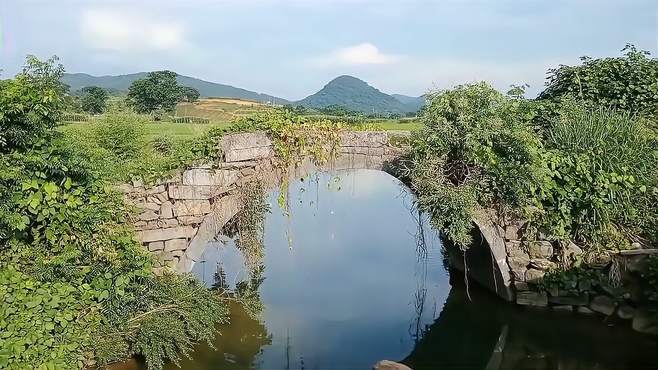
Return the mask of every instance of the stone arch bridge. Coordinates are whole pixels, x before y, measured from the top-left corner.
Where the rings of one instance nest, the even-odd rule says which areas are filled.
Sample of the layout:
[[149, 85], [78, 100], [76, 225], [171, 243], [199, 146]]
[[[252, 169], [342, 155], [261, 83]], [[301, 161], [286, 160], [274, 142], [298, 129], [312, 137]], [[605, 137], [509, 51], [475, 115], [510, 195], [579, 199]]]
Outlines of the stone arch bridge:
[[[125, 193], [127, 201], [141, 210], [133, 221], [139, 239], [147, 250], [156, 255], [161, 264], [158, 270], [169, 268], [181, 273], [190, 272], [195, 263], [200, 260], [208, 242], [214, 240], [228, 221], [242, 209], [239, 188], [252, 181], [261, 181], [267, 190], [276, 187], [284, 176], [301, 177], [315, 170], [369, 169], [386, 171], [396, 176], [396, 163], [400, 161], [405, 150], [392, 144], [391, 138], [409, 135], [403, 132], [346, 131], [341, 133], [337, 158], [319, 169], [308, 158], [293, 168], [283, 171], [273, 149], [272, 141], [263, 132], [233, 134], [223, 137], [219, 146], [223, 157], [220, 162], [193, 166], [181, 171], [171, 178], [152, 186], [145, 186], [138, 181], [118, 187]], [[515, 300], [515, 280], [517, 288], [531, 278], [541, 275], [541, 270], [528, 269], [530, 256], [524, 253], [517, 242], [518, 225], [500, 226], [490, 214], [482, 213], [474, 221], [480, 232], [484, 252], [489, 260], [487, 267], [479, 269], [468, 268], [469, 276], [508, 301]], [[545, 258], [553, 252], [545, 245], [535, 250], [534, 257]]]

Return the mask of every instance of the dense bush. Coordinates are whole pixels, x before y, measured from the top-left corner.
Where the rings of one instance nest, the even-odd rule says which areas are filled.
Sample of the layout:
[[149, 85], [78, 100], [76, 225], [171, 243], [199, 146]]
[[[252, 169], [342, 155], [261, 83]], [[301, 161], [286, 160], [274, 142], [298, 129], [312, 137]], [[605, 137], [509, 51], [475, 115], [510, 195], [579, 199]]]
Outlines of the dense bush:
[[574, 66], [561, 65], [557, 68], [549, 70], [549, 80], [546, 88], [540, 95], [540, 99], [554, 99], [567, 95], [571, 95], [583, 100], [592, 102], [597, 105], [649, 115], [658, 115], [658, 59], [649, 57], [649, 53], [645, 51], [639, 51], [632, 45], [627, 45], [623, 50], [625, 56], [596, 59], [588, 57], [582, 57], [582, 65]]
[[568, 98], [560, 101], [549, 117], [542, 117], [547, 124], [539, 133], [532, 125], [543, 112], [540, 103], [502, 95], [484, 83], [480, 83], [431, 94], [423, 116], [425, 127], [414, 136], [410, 172], [412, 183], [418, 192], [420, 208], [432, 214], [433, 223], [462, 248], [468, 245], [472, 219], [480, 208], [492, 208], [530, 221], [531, 230], [539, 230], [554, 240], [573, 240], [589, 249], [625, 249], [634, 241], [645, 243], [655, 242], [658, 225], [658, 177], [658, 147], [655, 132], [646, 125], [647, 120], [605, 108], [595, 108]]
[[96, 141], [100, 147], [110, 151], [113, 156], [124, 159], [134, 157], [138, 154], [143, 143], [144, 131], [143, 125], [149, 121], [145, 117], [137, 114], [124, 113], [122, 114], [110, 114], [106, 115], [95, 125], [94, 130], [96, 137]]
[[[121, 125], [122, 132], [91, 131], [91, 140], [59, 135], [52, 127], [60, 109], [59, 80], [62, 70], [49, 62], [44, 64], [30, 58], [26, 74], [4, 83], [12, 88], [2, 90], [3, 102], [0, 107], [3, 126], [11, 129], [0, 155], [0, 302], [0, 367], [11, 369], [38, 368], [81, 368], [92, 364], [95, 359], [100, 366], [138, 353], [145, 357], [150, 368], [161, 368], [164, 360], [177, 358], [190, 350], [191, 341], [211, 338], [215, 323], [225, 320], [227, 311], [216, 295], [188, 277], [169, 275], [157, 277], [152, 272], [152, 258], [134, 238], [134, 232], [126, 222], [130, 211], [108, 181], [123, 163], [131, 163], [120, 155], [126, 144], [121, 141], [136, 133]], [[111, 120], [99, 123], [99, 127], [118, 127], [117, 123]], [[14, 102], [22, 102], [20, 110]]]
[[413, 164], [411, 174], [413, 185], [420, 194], [420, 208], [430, 213], [435, 226], [445, 232], [448, 237], [462, 247], [469, 244], [472, 217], [479, 204], [490, 205], [494, 200], [503, 202], [510, 207], [519, 208], [534, 206], [533, 196], [539, 183], [545, 181], [546, 171], [542, 171], [540, 150], [541, 144], [529, 125], [530, 111], [524, 102], [508, 98], [483, 82], [429, 95], [424, 117], [425, 128], [416, 133], [413, 141]]

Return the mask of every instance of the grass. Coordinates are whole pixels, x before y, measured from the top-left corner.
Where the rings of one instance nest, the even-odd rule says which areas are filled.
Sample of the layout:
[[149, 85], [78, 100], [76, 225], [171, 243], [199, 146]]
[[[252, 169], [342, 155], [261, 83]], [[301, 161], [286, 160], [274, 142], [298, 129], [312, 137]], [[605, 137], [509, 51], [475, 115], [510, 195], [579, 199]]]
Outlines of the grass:
[[419, 121], [405, 122], [401, 122], [395, 119], [391, 119], [381, 122], [377, 122], [376, 125], [384, 130], [391, 131], [389, 130], [411, 131], [415, 130], [420, 129], [422, 125]]
[[176, 108], [176, 116], [190, 116], [208, 118], [214, 123], [228, 122], [236, 118], [246, 116], [254, 113], [271, 110], [272, 107], [261, 103], [227, 98], [206, 98], [194, 103], [179, 103]]
[[[145, 139], [149, 141], [157, 137], [164, 136], [168, 136], [177, 141], [198, 137], [200, 137], [206, 132], [214, 127], [228, 126], [228, 122], [205, 124], [190, 124], [166, 122], [151, 122], [144, 125], [145, 135]], [[70, 123], [60, 126], [60, 130], [64, 132], [70, 130], [84, 129], [85, 126], [89, 126], [89, 124], [84, 122], [80, 123]]]

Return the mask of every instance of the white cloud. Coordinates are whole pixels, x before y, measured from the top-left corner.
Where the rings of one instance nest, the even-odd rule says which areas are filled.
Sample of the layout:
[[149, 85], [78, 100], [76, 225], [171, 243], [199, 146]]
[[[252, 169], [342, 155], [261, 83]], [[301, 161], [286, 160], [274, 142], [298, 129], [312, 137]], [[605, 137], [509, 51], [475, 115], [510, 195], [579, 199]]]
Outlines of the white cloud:
[[83, 12], [81, 20], [81, 31], [85, 40], [92, 48], [119, 51], [140, 51], [145, 52], [161, 50], [167, 51], [179, 48], [184, 44], [184, 27], [179, 23], [160, 20], [134, 12], [128, 12], [106, 9], [91, 9]]
[[370, 65], [384, 65], [396, 63], [402, 58], [396, 55], [382, 53], [375, 45], [367, 42], [359, 44], [337, 49], [327, 55], [312, 59], [312, 64], [319, 66], [347, 66]]

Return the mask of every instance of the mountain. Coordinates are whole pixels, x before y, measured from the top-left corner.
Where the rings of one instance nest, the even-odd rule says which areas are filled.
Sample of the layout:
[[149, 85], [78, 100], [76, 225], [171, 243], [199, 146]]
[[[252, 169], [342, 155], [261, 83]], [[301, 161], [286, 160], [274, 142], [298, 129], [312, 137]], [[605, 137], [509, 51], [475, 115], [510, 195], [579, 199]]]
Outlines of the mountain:
[[[197, 89], [202, 97], [225, 97], [245, 99], [263, 102], [272, 102], [278, 104], [287, 104], [287, 100], [269, 95], [263, 94], [232, 86], [210, 82], [188, 76], [178, 75], [177, 80], [180, 85], [191, 87]], [[65, 73], [61, 80], [64, 83], [70, 86], [70, 90], [73, 92], [87, 86], [97, 86], [120, 92], [126, 92], [131, 84], [136, 80], [146, 77], [147, 72], [141, 72], [132, 74], [109, 76], [95, 76], [83, 73]]]
[[424, 106], [426, 101], [425, 96], [414, 97], [400, 94], [391, 94], [391, 96], [407, 106], [410, 111], [415, 112], [419, 110]]
[[[334, 79], [327, 84], [319, 91], [295, 103], [295, 104], [313, 108], [324, 108], [333, 105], [342, 106], [350, 110], [366, 113], [404, 113], [417, 111], [412, 104], [405, 103], [393, 96], [384, 93], [357, 78], [351, 76], [343, 75]], [[411, 97], [406, 98], [415, 99]]]

